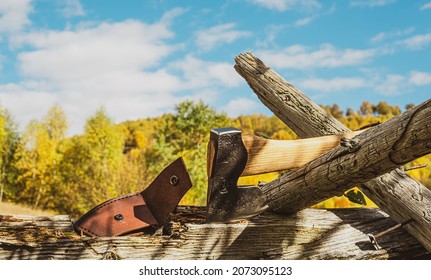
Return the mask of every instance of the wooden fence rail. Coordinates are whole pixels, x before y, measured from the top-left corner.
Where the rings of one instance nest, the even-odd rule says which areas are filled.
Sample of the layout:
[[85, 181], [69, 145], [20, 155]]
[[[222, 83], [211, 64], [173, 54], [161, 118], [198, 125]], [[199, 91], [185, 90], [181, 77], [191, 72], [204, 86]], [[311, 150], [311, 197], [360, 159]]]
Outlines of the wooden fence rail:
[[[190, 260], [211, 259], [431, 259], [431, 191], [398, 169], [377, 178], [373, 178], [430, 150], [431, 100], [383, 125], [374, 133], [365, 132], [358, 137], [359, 141], [352, 148], [338, 147], [308, 165], [263, 186], [265, 195], [272, 211], [284, 212], [279, 214], [267, 212], [246, 221], [227, 224], [205, 224], [205, 208], [181, 206], [172, 214], [168, 223], [161, 228], [149, 228], [139, 234], [107, 238], [95, 238], [79, 235], [74, 232], [71, 219], [67, 215], [44, 217], [34, 216], [0, 215], [0, 259], [186, 259]], [[301, 137], [307, 137], [341, 133], [349, 130], [249, 52], [237, 56], [235, 68], [245, 79], [262, 102]], [[360, 188], [381, 208], [323, 209], [305, 208], [312, 204], [344, 190], [350, 181], [354, 183], [363, 182]], [[367, 234], [376, 234], [410, 218], [413, 222], [388, 233], [377, 240], [382, 249], [375, 250]], [[373, 160], [377, 159], [383, 164], [365, 163], [370, 156], [369, 151], [374, 151]]]
[[[245, 79], [259, 99], [279, 118], [291, 128], [299, 137], [303, 138], [334, 134], [351, 131], [342, 124], [268, 66], [262, 61], [251, 53], [247, 52], [239, 55], [235, 59], [235, 69]], [[411, 219], [415, 222], [406, 226], [407, 230], [431, 252], [431, 191], [408, 175], [399, 168], [391, 172], [360, 185], [362, 191], [387, 214], [399, 223]], [[430, 145], [428, 140], [424, 145]]]
[[431, 258], [427, 250], [402, 228], [396, 230], [382, 237], [378, 242], [383, 249], [375, 250], [366, 234], [380, 231], [396, 224], [386, 214], [375, 208], [325, 210], [321, 209], [305, 209], [293, 215], [284, 215], [265, 213], [246, 222], [227, 224], [204, 224], [205, 209], [198, 207], [179, 207], [170, 222], [163, 229], [148, 229], [144, 234], [137, 236], [124, 236], [109, 238], [95, 238], [80, 236], [73, 232], [72, 223], [68, 216], [35, 217], [27, 216], [0, 216], [0, 259], [57, 259], [61, 260], [72, 259], [161, 259], [179, 260], [184, 259], [194, 260], [217, 259], [427, 259]]

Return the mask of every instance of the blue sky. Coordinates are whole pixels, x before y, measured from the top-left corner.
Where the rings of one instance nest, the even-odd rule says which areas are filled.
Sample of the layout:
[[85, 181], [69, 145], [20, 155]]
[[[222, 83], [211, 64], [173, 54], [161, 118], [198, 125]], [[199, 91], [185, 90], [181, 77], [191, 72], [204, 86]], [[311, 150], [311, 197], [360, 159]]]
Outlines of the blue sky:
[[316, 0], [247, 0], [201, 1], [125, 0], [121, 1], [83, 0], [0, 0], [0, 105], [9, 110], [22, 129], [31, 119], [41, 119], [53, 104], [59, 104], [69, 117], [70, 134], [81, 133], [86, 119], [103, 106], [116, 122], [160, 115], [172, 111], [175, 105], [184, 100], [202, 100], [219, 111], [234, 116], [253, 113], [272, 114], [259, 101], [243, 79], [233, 69], [235, 55], [250, 50], [273, 69], [319, 104], [330, 105], [337, 103], [344, 110], [350, 107], [356, 110], [365, 99], [373, 103], [384, 101], [402, 108], [409, 103], [417, 104], [431, 98], [431, 1], [381, 0], [320, 1]]

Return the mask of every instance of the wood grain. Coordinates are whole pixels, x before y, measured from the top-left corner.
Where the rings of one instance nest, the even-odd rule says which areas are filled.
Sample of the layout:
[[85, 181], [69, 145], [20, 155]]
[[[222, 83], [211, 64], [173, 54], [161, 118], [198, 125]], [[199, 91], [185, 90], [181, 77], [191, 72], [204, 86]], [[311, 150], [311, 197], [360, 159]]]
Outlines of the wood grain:
[[161, 259], [169, 260], [242, 259], [397, 259], [426, 259], [431, 257], [425, 248], [420, 244], [402, 228], [383, 237], [378, 241], [382, 249], [376, 251], [368, 240], [367, 233], [375, 233], [396, 224], [386, 214], [376, 209], [340, 209], [336, 210], [306, 209], [291, 216], [266, 213], [247, 221], [231, 224], [207, 224], [203, 223], [204, 208], [194, 207], [181, 207], [171, 216], [171, 220], [164, 228], [152, 228], [139, 235], [108, 238], [94, 238], [76, 235], [73, 230], [69, 216], [36, 217], [26, 216], [0, 216], [0, 259], [23, 259], [27, 260], [38, 259], [144, 259], [148, 260]]
[[340, 139], [345, 138], [351, 138], [359, 134], [364, 131], [358, 131], [341, 134], [304, 139], [290, 140], [273, 140], [251, 135], [243, 135], [242, 138], [245, 146], [248, 152], [248, 157], [247, 164], [241, 176], [244, 176], [260, 174], [278, 171], [283, 171], [294, 168], [298, 168], [306, 164], [322, 155], [340, 144]]
[[[273, 70], [268, 67], [258, 58], [248, 52], [235, 57], [235, 69], [247, 82], [261, 101], [279, 118], [293, 130], [299, 137], [303, 138], [342, 133], [350, 130], [347, 128]], [[399, 168], [386, 174], [368, 181], [361, 185], [361, 190], [383, 210], [399, 223], [412, 218], [416, 222], [406, 226], [407, 230], [431, 252], [431, 191], [408, 175]], [[303, 199], [301, 196], [296, 199]], [[316, 196], [322, 194], [318, 192]]]

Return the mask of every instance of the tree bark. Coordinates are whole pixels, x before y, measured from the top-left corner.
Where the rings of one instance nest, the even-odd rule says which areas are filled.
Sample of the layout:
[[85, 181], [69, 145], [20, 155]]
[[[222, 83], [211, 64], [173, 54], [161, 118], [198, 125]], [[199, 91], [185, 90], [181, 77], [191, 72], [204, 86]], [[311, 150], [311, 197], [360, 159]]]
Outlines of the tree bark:
[[[278, 117], [302, 138], [336, 134], [349, 131], [348, 129], [297, 89], [286, 81], [278, 74], [250, 53], [245, 53], [236, 57], [235, 69], [247, 82], [262, 102]], [[399, 223], [411, 219], [415, 221], [406, 226], [407, 231], [412, 235], [431, 252], [431, 191], [421, 184], [404, 173], [400, 168], [391, 172], [369, 181], [361, 185], [361, 190], [383, 210]], [[295, 199], [294, 203], [299, 202]]]
[[71, 220], [67, 215], [45, 217], [23, 216], [0, 216], [0, 259], [11, 260], [56, 259], [60, 260], [73, 259], [135, 259], [152, 260], [156, 259], [175, 260], [238, 259], [246, 260], [259, 259], [411, 259], [429, 259], [431, 254], [402, 228], [396, 230], [384, 236], [378, 241], [381, 249], [375, 250], [366, 234], [370, 233], [374, 234], [395, 224], [386, 214], [377, 209], [336, 209], [332, 210], [314, 209], [306, 209], [290, 216], [265, 213], [246, 222], [227, 224], [208, 224], [204, 222], [205, 207], [179, 207], [171, 217], [171, 221], [162, 228], [149, 228], [147, 232], [134, 236], [124, 236], [108, 238], [96, 238], [78, 235], [74, 233]]
[[270, 207], [274, 212], [294, 213], [336, 195], [341, 195], [355, 185], [364, 183], [424, 155], [431, 153], [431, 100], [430, 100], [380, 125], [366, 131], [350, 140], [345, 146], [341, 144], [327, 153], [291, 173], [281, 176], [278, 180], [264, 185], [263, 192]]

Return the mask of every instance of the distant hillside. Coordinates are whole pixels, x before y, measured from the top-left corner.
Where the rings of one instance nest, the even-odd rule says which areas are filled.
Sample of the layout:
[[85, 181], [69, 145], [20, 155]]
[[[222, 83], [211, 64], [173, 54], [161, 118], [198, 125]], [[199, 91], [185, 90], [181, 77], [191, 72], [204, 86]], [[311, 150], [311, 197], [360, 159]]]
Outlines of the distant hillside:
[[[51, 108], [43, 119], [31, 122], [22, 134], [18, 133], [11, 118], [4, 109], [0, 113], [0, 142], [2, 181], [0, 185], [0, 201], [7, 201], [29, 205], [34, 209], [45, 209], [75, 216], [81, 215], [96, 205], [111, 198], [144, 189], [164, 167], [180, 156], [184, 159], [193, 182], [193, 188], [186, 194], [181, 203], [191, 205], [205, 205], [207, 185], [206, 162], [206, 154], [209, 132], [212, 128], [232, 126], [240, 129], [245, 133], [255, 134], [268, 138], [286, 140], [295, 139], [296, 135], [275, 116], [248, 115], [231, 118], [224, 114], [220, 114], [202, 102], [191, 102], [187, 101], [177, 105], [174, 113], [154, 118], [149, 118], [115, 124], [102, 108], [87, 120], [83, 134], [66, 138], [67, 119], [62, 109], [57, 106]], [[383, 122], [401, 113], [401, 108], [381, 102], [377, 106], [365, 101], [358, 110], [348, 108], [344, 113], [337, 104], [322, 107], [351, 129], [355, 130], [367, 125]], [[321, 203], [319, 207], [346, 207], [359, 206], [345, 196], [340, 196]], [[431, 165], [425, 168], [408, 171], [411, 175], [427, 186], [431, 187]], [[259, 181], [270, 181], [278, 177], [278, 172], [263, 175], [241, 178], [241, 184], [255, 184]], [[413, 164], [430, 163], [431, 155], [417, 160]], [[369, 200], [367, 206], [373, 205]]]

